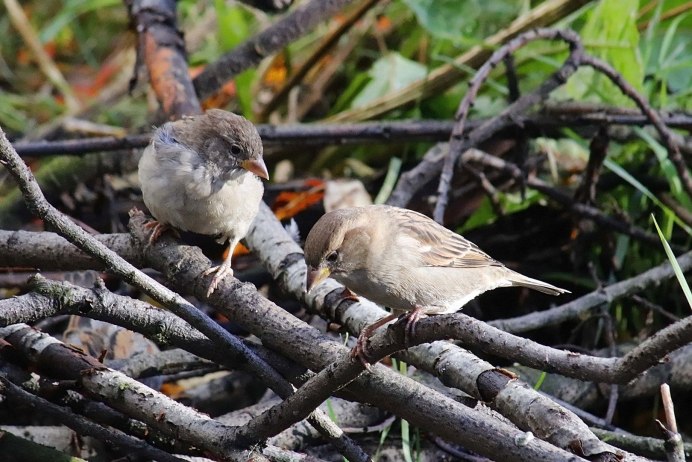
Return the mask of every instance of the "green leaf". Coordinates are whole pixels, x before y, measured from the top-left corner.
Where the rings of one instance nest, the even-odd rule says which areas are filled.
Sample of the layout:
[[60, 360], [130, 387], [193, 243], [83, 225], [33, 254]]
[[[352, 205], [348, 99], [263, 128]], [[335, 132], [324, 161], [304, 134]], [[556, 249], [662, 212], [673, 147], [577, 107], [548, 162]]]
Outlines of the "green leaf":
[[692, 309], [692, 292], [686, 280], [683, 272], [679, 265], [675, 256], [670, 246], [666, 240], [655, 218], [652, 213], [652, 219], [660, 238], [667, 256], [672, 266], [677, 279], [690, 306]]
[[217, 16], [217, 38], [221, 51], [227, 51], [235, 47], [249, 37], [250, 33], [250, 27], [252, 20], [252, 16], [244, 9], [238, 6], [228, 4], [222, 0], [215, 0], [214, 5]]
[[547, 373], [544, 371], [542, 371], [536, 383], [533, 388], [533, 389], [537, 391], [540, 390], [541, 387], [547, 376]]
[[376, 61], [368, 73], [370, 80], [355, 98], [352, 102], [351, 107], [357, 107], [362, 106], [375, 99], [405, 87], [410, 84], [425, 77], [427, 73], [427, 68], [423, 65], [411, 60], [405, 58], [397, 53], [390, 53]]
[[374, 461], [378, 461], [379, 459], [380, 452], [384, 442], [386, 439], [391, 429], [391, 424], [389, 424], [384, 427], [380, 435], [380, 437], [377, 449], [373, 458]]
[[402, 162], [401, 158], [397, 157], [392, 157], [390, 160], [386, 175], [381, 188], [374, 201], [375, 204], [384, 204], [389, 197], [395, 185], [400, 173]]
[[[638, 91], [642, 91], [644, 75], [642, 62], [639, 50], [639, 34], [636, 23], [636, 17], [638, 10], [638, 0], [601, 0], [590, 13], [586, 23], [580, 33], [587, 47], [589, 53], [608, 62]], [[590, 94], [594, 94], [616, 105], [621, 105], [625, 104], [630, 106], [634, 104], [630, 99], [622, 94], [608, 78], [599, 73], [588, 75], [582, 72], [578, 77], [585, 80], [589, 87], [589, 91], [587, 95], [571, 95], [579, 99]]]
[[350, 107], [350, 103], [367, 84], [370, 80], [369, 76], [364, 73], [356, 73], [351, 80], [347, 88], [343, 90], [337, 100], [334, 104], [331, 112], [334, 114], [342, 111]]
[[458, 41], [471, 38], [481, 38], [503, 27], [517, 15], [522, 7], [522, 3], [514, 0], [496, 0], [492, 1], [472, 0], [404, 0], [405, 4], [413, 11], [420, 25], [432, 35], [438, 38]]
[[122, 8], [122, 2], [118, 0], [73, 0], [66, 3], [56, 16], [44, 26], [43, 26], [39, 32], [41, 42], [44, 43], [54, 40], [55, 38], [63, 28], [76, 25], [79, 16], [94, 11], [118, 7]]
[[256, 69], [252, 68], [239, 74], [235, 77], [236, 89], [238, 99], [243, 115], [249, 117], [252, 113], [252, 105], [255, 95], [253, 94], [252, 87], [256, 74]]
[[404, 0], [404, 2], [414, 13], [420, 25], [424, 28], [431, 34], [439, 38], [453, 39], [460, 39], [463, 35], [464, 29], [477, 23], [480, 17], [481, 8], [479, 4], [479, 0], [467, 0], [463, 2], [456, 0]]

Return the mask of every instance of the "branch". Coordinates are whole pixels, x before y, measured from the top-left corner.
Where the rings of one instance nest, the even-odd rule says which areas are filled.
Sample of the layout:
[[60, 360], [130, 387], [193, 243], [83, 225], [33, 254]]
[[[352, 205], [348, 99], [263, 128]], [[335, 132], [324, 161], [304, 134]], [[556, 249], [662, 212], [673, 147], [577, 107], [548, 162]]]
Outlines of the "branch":
[[[611, 285], [590, 293], [568, 303], [540, 312], [535, 312], [509, 319], [491, 321], [487, 323], [506, 332], [517, 333], [523, 333], [540, 328], [557, 325], [567, 321], [579, 318], [592, 309], [659, 284], [663, 281], [674, 277], [674, 272], [670, 263], [666, 261], [660, 265], [629, 279], [615, 283]], [[692, 270], [692, 250], [676, 258], [683, 272]]]
[[16, 324], [0, 329], [0, 337], [11, 345], [43, 375], [49, 378], [75, 381], [78, 387], [91, 396], [126, 414], [144, 422], [170, 436], [178, 438], [200, 447], [219, 457], [243, 459], [227, 437], [233, 427], [221, 424], [207, 416], [187, 407], [123, 374], [105, 367], [102, 363], [76, 349], [72, 348], [45, 334], [39, 332], [24, 324]]
[[351, 0], [312, 0], [300, 6], [266, 29], [238, 46], [232, 51], [222, 56], [215, 62], [209, 65], [194, 80], [194, 86], [199, 96], [203, 99], [215, 93], [224, 83], [243, 71], [257, 64], [263, 59], [284, 47], [296, 39], [310, 32], [321, 22], [335, 14], [351, 3]]
[[180, 462], [184, 460], [171, 455], [164, 451], [152, 447], [140, 440], [113, 428], [107, 428], [94, 423], [66, 408], [59, 406], [39, 397], [35, 396], [9, 381], [4, 375], [0, 374], [0, 394], [16, 405], [20, 403], [36, 409], [45, 414], [54, 418], [75, 431], [81, 436], [91, 436], [102, 441], [109, 441], [125, 449], [132, 455], [136, 454], [154, 460], [159, 460], [163, 462]]
[[165, 115], [192, 115], [201, 113], [200, 105], [190, 81], [185, 75], [188, 73], [184, 50], [185, 46], [182, 33], [177, 27], [175, 0], [125, 0], [132, 26], [136, 31], [138, 43], [137, 50], [137, 59], [130, 86], [130, 92], [135, 87], [141, 64], [145, 62], [151, 84]]
[[[57, 234], [48, 232], [10, 231], [0, 230], [0, 266], [4, 267], [25, 268], [38, 268], [45, 271], [75, 270], [103, 270], [108, 267], [103, 260], [90, 255], [71, 243], [65, 238]], [[133, 265], [140, 267], [144, 267], [144, 259], [129, 234], [102, 234], [91, 237]]]
[[[259, 124], [257, 128], [265, 147], [304, 145], [317, 146], [380, 143], [394, 143], [416, 141], [443, 141], [449, 139], [454, 122], [442, 120], [399, 120], [337, 124], [301, 124], [281, 125]], [[622, 113], [619, 108], [605, 107], [596, 110], [590, 108], [584, 112], [576, 112], [566, 105], [563, 111], [557, 106], [538, 114], [517, 114], [512, 119], [512, 124], [504, 127], [514, 126], [521, 127], [524, 132], [533, 136], [542, 136], [546, 129], [606, 127], [611, 125], [638, 126], [647, 125], [651, 121], [641, 114]], [[64, 155], [79, 155], [93, 152], [126, 150], [146, 147], [152, 134], [139, 134], [120, 137], [100, 137], [45, 141], [22, 141], [12, 145], [21, 157], [34, 157]], [[674, 128], [685, 128], [692, 125], [692, 116], [682, 113], [662, 116], [662, 121], [668, 126]], [[491, 119], [479, 119], [467, 121], [467, 130], [471, 132], [486, 124]]]

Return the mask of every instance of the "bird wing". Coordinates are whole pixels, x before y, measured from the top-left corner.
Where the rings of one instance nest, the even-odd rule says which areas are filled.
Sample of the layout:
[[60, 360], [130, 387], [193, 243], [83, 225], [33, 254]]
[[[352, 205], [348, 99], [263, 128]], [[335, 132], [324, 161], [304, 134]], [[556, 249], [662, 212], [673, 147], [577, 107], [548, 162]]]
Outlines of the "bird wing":
[[401, 231], [406, 239], [416, 243], [422, 266], [434, 267], [477, 268], [492, 266], [502, 266], [502, 264], [485, 253], [474, 244], [460, 235], [453, 232], [420, 213], [405, 209], [391, 209], [393, 218], [398, 222]]

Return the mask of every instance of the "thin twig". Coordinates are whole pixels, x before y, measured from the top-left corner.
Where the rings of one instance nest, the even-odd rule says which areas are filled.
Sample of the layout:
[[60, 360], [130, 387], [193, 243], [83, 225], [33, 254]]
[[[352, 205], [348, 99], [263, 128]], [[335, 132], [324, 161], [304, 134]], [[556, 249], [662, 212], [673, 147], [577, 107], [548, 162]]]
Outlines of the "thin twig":
[[344, 19], [334, 31], [322, 41], [317, 49], [294, 71], [290, 77], [277, 92], [273, 95], [271, 100], [262, 108], [258, 118], [259, 121], [265, 121], [271, 113], [281, 104], [288, 94], [322, 58], [325, 54], [329, 52], [343, 35], [360, 19], [372, 8], [376, 5], [379, 0], [364, 0], [348, 17]]
[[668, 384], [664, 383], [660, 387], [662, 402], [666, 418], [666, 426], [657, 419], [655, 421], [659, 428], [665, 439], [664, 446], [668, 462], [685, 462], [685, 453], [682, 438], [678, 432], [673, 403]]
[[606, 129], [602, 127], [591, 141], [589, 148], [589, 157], [585, 171], [583, 172], [581, 181], [574, 193], [574, 201], [590, 205], [595, 203], [597, 185], [603, 163], [607, 155], [609, 143], [609, 138]]
[[670, 390], [670, 386], [665, 383], [660, 386], [661, 397], [666, 419], [666, 425], [669, 430], [677, 434], [678, 430], [675, 414], [674, 407]]

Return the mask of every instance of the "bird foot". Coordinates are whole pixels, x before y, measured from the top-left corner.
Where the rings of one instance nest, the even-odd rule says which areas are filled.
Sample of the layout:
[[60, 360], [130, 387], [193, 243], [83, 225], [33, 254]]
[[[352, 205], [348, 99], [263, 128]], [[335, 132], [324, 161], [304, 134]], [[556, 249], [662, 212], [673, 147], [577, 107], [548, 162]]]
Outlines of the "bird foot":
[[207, 276], [213, 273], [215, 273], [214, 277], [213, 277], [206, 294], [207, 298], [214, 292], [218, 285], [225, 277], [229, 276], [233, 277], [233, 271], [230, 260], [225, 262], [217, 266], [213, 266], [202, 273], [203, 276]]
[[427, 316], [420, 307], [416, 307], [411, 311], [405, 313], [399, 317], [395, 324], [399, 325], [405, 322], [404, 339], [404, 346], [408, 349], [411, 344], [411, 340], [415, 338], [416, 332], [416, 325], [421, 318]]
[[163, 233], [169, 230], [172, 230], [178, 238], [180, 237], [176, 230], [168, 224], [160, 222], [154, 219], [153, 219], [142, 225], [146, 230], [152, 229], [151, 233], [148, 240], [148, 245], [150, 246], [154, 244], [160, 237]]
[[404, 328], [404, 346], [408, 349], [409, 346], [411, 346], [411, 339], [415, 338], [416, 334], [416, 325], [420, 319], [427, 316], [421, 308], [417, 307], [412, 310], [399, 316], [399, 319], [397, 319], [396, 324], [402, 324], [406, 321], [406, 325]]
[[362, 329], [354, 347], [351, 351], [351, 358], [358, 358], [365, 368], [365, 369], [370, 370], [370, 366], [372, 363], [372, 359], [367, 351], [367, 344], [369, 339], [377, 329], [392, 320], [396, 318], [396, 314], [390, 314], [380, 319], [374, 323]]
[[356, 294], [346, 287], [344, 287], [344, 289], [341, 294], [341, 297], [346, 300], [351, 300], [355, 302], [359, 302], [359, 299]]
[[370, 330], [366, 327], [367, 328], [363, 329], [357, 339], [356, 344], [353, 348], [350, 353], [351, 358], [358, 359], [366, 370], [370, 371], [372, 360], [369, 355], [367, 351], [367, 345], [370, 336], [374, 333], [374, 329]]

